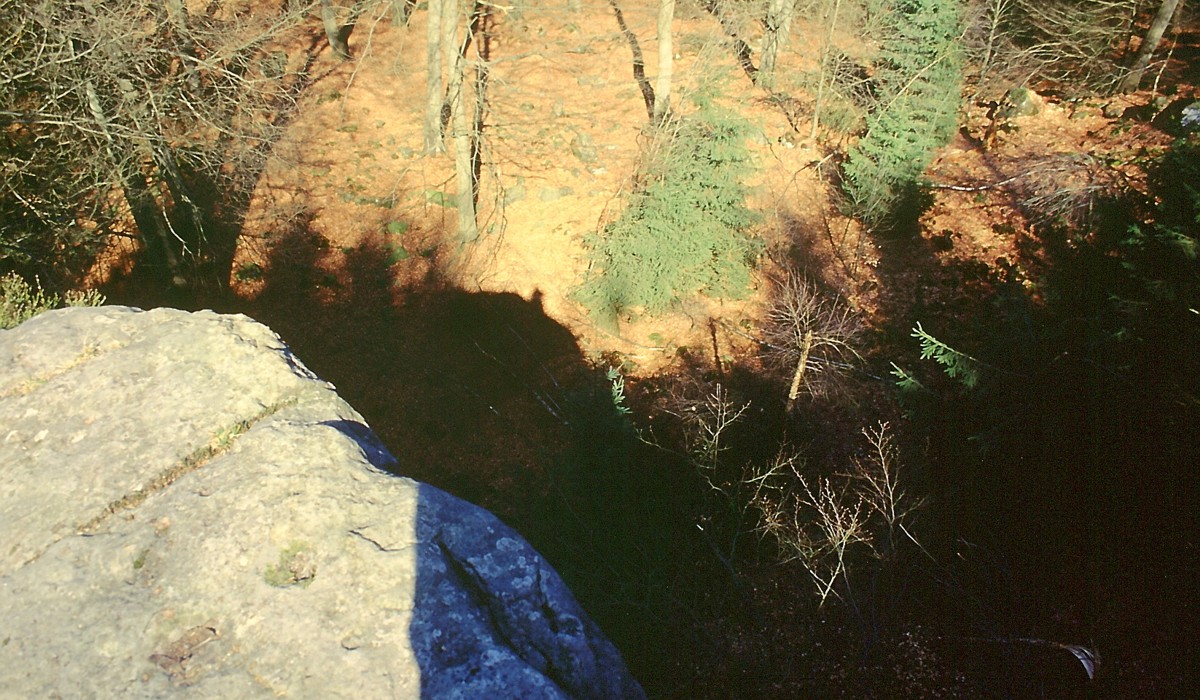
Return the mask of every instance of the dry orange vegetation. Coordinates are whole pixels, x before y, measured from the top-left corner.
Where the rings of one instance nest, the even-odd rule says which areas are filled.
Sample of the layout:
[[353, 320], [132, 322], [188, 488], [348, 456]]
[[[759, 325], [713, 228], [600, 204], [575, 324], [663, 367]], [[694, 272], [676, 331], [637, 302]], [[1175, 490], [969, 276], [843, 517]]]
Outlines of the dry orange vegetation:
[[[444, 198], [454, 191], [452, 158], [422, 156], [425, 41], [419, 11], [408, 29], [392, 27], [387, 17], [361, 19], [352, 39], [358, 59], [340, 66], [332, 56], [321, 57], [334, 69], [309, 89], [305, 102], [262, 180], [250, 212], [238, 263], [267, 263], [269, 234], [303, 211], [335, 252], [368, 242], [401, 242], [410, 256], [392, 267], [399, 286], [418, 281], [437, 266], [464, 289], [515, 293], [528, 300], [537, 293], [548, 315], [578, 333], [594, 356], [611, 349], [622, 353], [644, 371], [662, 366], [664, 338], [674, 347], [695, 343], [691, 330], [705, 328], [710, 314], [735, 320], [755, 314], [756, 303], [714, 303], [701, 300], [677, 318], [655, 319], [626, 329], [620, 339], [596, 329], [568, 295], [581, 279], [587, 262], [580, 237], [614, 217], [635, 173], [648, 119], [632, 72], [630, 46], [617, 27], [608, 3], [592, 2], [576, 13], [561, 7], [522, 10], [519, 17], [500, 12], [495, 26], [479, 217], [483, 235], [477, 244], [465, 248], [454, 242], [455, 211]], [[760, 167], [753, 205], [767, 209], [776, 225], [812, 214], [801, 210], [828, 206], [812, 163], [822, 157], [811, 144], [794, 146], [795, 134], [780, 111], [769, 106], [738, 67], [711, 15], [694, 15], [677, 21], [676, 91], [683, 94], [705, 80], [723, 79], [730, 103], [762, 128], [762, 138], [750, 145]], [[651, 79], [655, 72], [654, 3], [640, 3], [623, 8], [624, 19], [640, 43]], [[387, 224], [403, 221], [404, 235], [388, 238]], [[256, 283], [237, 284], [238, 293], [254, 296]], [[763, 232], [782, 242], [788, 233]]]
[[[359, 19], [351, 40], [356, 60], [344, 64], [325, 51], [316, 70], [322, 77], [309, 88], [252, 201], [235, 266], [268, 265], [271, 239], [298, 218], [326, 240], [333, 255], [325, 263], [337, 267], [338, 254], [366, 243], [405, 248], [391, 270], [398, 288], [416, 284], [436, 270], [464, 290], [514, 293], [525, 299], [537, 297], [547, 314], [580, 337], [591, 357], [618, 351], [637, 372], [652, 373], [670, 362], [677, 347], [705, 345], [709, 318], [753, 322], [761, 312], [774, 272], [766, 265], [756, 295], [744, 302], [698, 300], [674, 316], [628, 325], [617, 338], [594, 326], [569, 296], [587, 268], [581, 237], [615, 217], [636, 172], [647, 126], [645, 108], [633, 76], [630, 44], [619, 30], [608, 2], [592, 1], [573, 11], [559, 5], [495, 13], [479, 213], [482, 238], [468, 247], [454, 241], [452, 157], [422, 154], [426, 51], [422, 12], [414, 13], [409, 27], [393, 27], [385, 7]], [[881, 253], [833, 208], [822, 172], [833, 168], [828, 158], [845, 139], [831, 133], [816, 143], [806, 140], [808, 121], [792, 119], [742, 72], [718, 22], [709, 14], [681, 12], [676, 21], [676, 96], [719, 80], [727, 103], [762, 130], [749, 145], [758, 169], [750, 204], [768, 215], [758, 234], [778, 253], [804, 238], [807, 267], [820, 273], [865, 311], [875, 311], [881, 288], [872, 272]], [[1111, 120], [1100, 114], [1102, 104], [1043, 103], [1038, 115], [1014, 118], [991, 152], [981, 148], [986, 109], [970, 105], [963, 117], [964, 135], [942, 151], [930, 173], [935, 183], [970, 187], [1000, 183], [1024, 172], [1034, 158], [1055, 154], [1132, 155], [1133, 149], [1162, 147], [1170, 139], [1142, 126], [1114, 141]], [[941, 190], [922, 227], [926, 239], [951, 233], [951, 246], [940, 245], [937, 256], [994, 264], [1000, 257], [1019, 264], [1016, 243], [1026, 225], [1009, 186], [969, 193]], [[656, 72], [655, 2], [622, 5], [622, 16], [638, 42], [651, 82]], [[800, 18], [781, 68], [781, 90], [788, 90], [788, 71], [811, 70], [818, 30]], [[235, 281], [235, 292], [252, 299], [262, 282]], [[731, 334], [721, 341], [744, 350], [744, 339]], [[745, 23], [749, 42], [756, 43], [757, 23]], [[997, 220], [1012, 224], [1003, 234], [994, 231]]]

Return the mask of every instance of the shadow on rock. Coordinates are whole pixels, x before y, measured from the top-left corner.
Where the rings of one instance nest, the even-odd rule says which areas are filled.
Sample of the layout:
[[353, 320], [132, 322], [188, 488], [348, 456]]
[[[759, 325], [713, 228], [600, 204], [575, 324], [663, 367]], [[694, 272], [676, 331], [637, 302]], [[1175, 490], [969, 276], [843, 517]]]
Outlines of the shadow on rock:
[[[545, 315], [536, 294], [530, 301], [509, 293], [468, 292], [450, 285], [436, 270], [411, 283], [397, 284], [406, 264], [422, 269], [385, 238], [338, 251], [307, 226], [297, 225], [275, 240], [263, 272], [261, 293], [241, 309], [277, 331], [313, 372], [336, 385], [339, 394], [358, 410], [397, 460], [394, 471], [481, 505], [518, 530], [552, 563], [594, 618], [621, 649], [635, 676], [657, 673], [667, 652], [672, 588], [688, 550], [687, 473], [659, 463], [649, 465], [628, 419], [619, 409], [604, 370], [588, 363], [571, 332]], [[340, 426], [351, 435], [358, 426]]]

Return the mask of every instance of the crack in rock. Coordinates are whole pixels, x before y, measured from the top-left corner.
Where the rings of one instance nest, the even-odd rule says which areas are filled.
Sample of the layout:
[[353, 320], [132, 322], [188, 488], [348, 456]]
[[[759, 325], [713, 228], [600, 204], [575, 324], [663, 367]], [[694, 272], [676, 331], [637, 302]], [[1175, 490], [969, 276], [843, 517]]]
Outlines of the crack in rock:
[[84, 535], [93, 534], [97, 528], [115, 514], [138, 507], [150, 496], [169, 487], [181, 477], [196, 470], [230, 450], [241, 435], [247, 432], [257, 423], [296, 403], [298, 397], [291, 397], [282, 401], [271, 404], [249, 418], [238, 421], [217, 432], [213, 439], [143, 485], [113, 501], [98, 514], [77, 528], [78, 533]]

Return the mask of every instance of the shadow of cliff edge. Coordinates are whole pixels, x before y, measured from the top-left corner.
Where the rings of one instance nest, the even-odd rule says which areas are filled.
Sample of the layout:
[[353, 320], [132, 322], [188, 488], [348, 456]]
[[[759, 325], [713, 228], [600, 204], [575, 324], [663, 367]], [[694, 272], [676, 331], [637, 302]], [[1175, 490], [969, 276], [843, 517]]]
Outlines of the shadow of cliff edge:
[[[668, 642], [666, 601], [671, 594], [671, 572], [689, 521], [681, 515], [684, 474], [667, 467], [649, 469], [635, 463], [636, 434], [615, 405], [605, 370], [586, 360], [571, 332], [544, 314], [536, 294], [530, 301], [513, 294], [464, 291], [444, 281], [427, 259], [396, 258], [387, 238], [338, 251], [303, 225], [284, 234], [274, 243], [257, 298], [232, 310], [245, 312], [274, 329], [313, 372], [330, 382], [370, 425], [348, 424], [334, 426], [357, 441], [380, 469], [422, 482], [420, 494], [421, 551], [412, 645], [441, 668], [455, 668], [426, 694], [438, 698], [448, 687], [472, 687], [476, 677], [495, 677], [495, 669], [462, 668], [485, 640], [503, 640], [522, 652], [497, 656], [495, 662], [516, 681], [535, 671], [555, 681], [544, 697], [641, 697], [618, 654], [594, 626], [601, 626], [639, 679], [658, 674]], [[444, 614], [457, 599], [472, 598], [491, 604], [487, 619], [465, 620], [457, 631], [444, 630]], [[450, 526], [433, 515], [447, 507], [445, 491], [487, 510], [470, 516], [479, 522]], [[589, 669], [611, 669], [607, 681], [579, 683]], [[493, 538], [467, 534], [472, 526], [497, 533]], [[490, 689], [483, 696], [504, 697], [503, 689]]]
[[[411, 536], [416, 548], [416, 576], [408, 634], [410, 647], [420, 670], [420, 694], [422, 698], [463, 697], [514, 698], [645, 698], [644, 692], [630, 674], [616, 648], [580, 606], [559, 574], [516, 532], [487, 511], [464, 502], [435, 487], [418, 483], [415, 529]], [[397, 461], [365, 424], [354, 421], [340, 420], [325, 422], [356, 442], [370, 462], [382, 471], [395, 471]]]
[[616, 649], [574, 599], [563, 580], [533, 548], [516, 533], [483, 509], [465, 509], [446, 493], [426, 485], [420, 485], [416, 537], [420, 547], [414, 612], [409, 630], [411, 644], [422, 670], [422, 697], [439, 698], [453, 695], [496, 698], [645, 698], [644, 693], [626, 669]]

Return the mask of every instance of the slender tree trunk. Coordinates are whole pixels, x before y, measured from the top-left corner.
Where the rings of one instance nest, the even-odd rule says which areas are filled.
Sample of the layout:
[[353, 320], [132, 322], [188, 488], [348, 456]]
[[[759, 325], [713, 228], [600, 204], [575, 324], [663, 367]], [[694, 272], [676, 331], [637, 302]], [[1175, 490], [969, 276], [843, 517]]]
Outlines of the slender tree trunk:
[[[442, 51], [442, 63], [446, 72], [446, 92], [443, 97], [441, 109], [441, 128], [444, 135], [452, 117], [452, 106], [455, 93], [460, 89], [462, 76], [457, 70], [457, 62], [460, 54], [465, 54], [466, 46], [460, 46], [458, 40], [458, 26], [460, 6], [464, 0], [442, 0], [442, 17], [441, 21], [442, 35], [441, 43]], [[469, 32], [466, 41], [470, 41]], [[455, 84], [457, 78], [459, 83]]]
[[806, 330], [802, 343], [801, 354], [794, 372], [792, 382], [790, 388], [786, 407], [786, 411], [790, 413], [799, 395], [800, 390], [803, 385], [804, 378], [808, 365], [808, 361], [814, 340], [814, 334], [812, 330]]
[[150, 189], [146, 177], [132, 161], [118, 162], [124, 197], [129, 206], [145, 250], [147, 261], [160, 279], [176, 287], [187, 287], [187, 279], [182, 273], [181, 265], [175, 251], [171, 235], [156, 198]]
[[1163, 0], [1155, 16], [1152, 21], [1132, 67], [1119, 86], [1120, 92], [1133, 92], [1137, 90], [1154, 53], [1158, 47], [1166, 30], [1180, 3], [1180, 0]]
[[836, 28], [842, 0], [835, 0], [830, 13], [830, 17], [826, 35], [822, 43], [818, 84], [814, 105], [813, 118], [810, 135], [810, 140], [815, 140], [818, 134], [828, 70], [833, 41], [833, 34]]
[[[186, 180], [179, 166], [175, 151], [163, 138], [159, 137], [150, 144], [154, 160], [172, 197], [172, 212], [181, 218], [184, 230], [180, 234], [177, 230], [174, 236], [185, 252], [193, 257], [193, 272], [199, 272], [199, 263], [207, 261], [212, 263], [212, 241], [209, 237], [209, 230], [204, 212], [196, 201]], [[216, 283], [222, 287], [227, 286], [228, 280], [216, 279]]]
[[657, 26], [659, 51], [658, 62], [658, 76], [654, 93], [655, 97], [652, 117], [655, 124], [660, 123], [664, 120], [670, 109], [670, 98], [673, 64], [672, 25], [675, 4], [675, 0], [660, 0]]
[[145, 175], [140, 171], [135, 160], [121, 157], [122, 150], [111, 130], [108, 116], [104, 109], [94, 84], [87, 82], [84, 86], [89, 111], [98, 128], [105, 138], [107, 154], [118, 175], [122, 191], [128, 205], [151, 268], [166, 283], [179, 287], [186, 286], [186, 279], [181, 273], [181, 268], [167, 224], [156, 197], [150, 188]]
[[729, 17], [725, 10], [727, 0], [703, 0], [703, 7], [716, 18], [721, 25], [724, 33], [732, 40], [735, 55], [739, 64], [748, 77], [756, 82], [756, 74], [758, 69], [754, 67], [752, 60], [752, 53], [749, 45], [739, 34], [736, 22]]
[[791, 24], [793, 16], [795, 0], [770, 0], [766, 18], [766, 29], [764, 39], [764, 45], [759, 70], [756, 76], [757, 81], [760, 86], [769, 89], [774, 87], [775, 69], [778, 58], [785, 47], [789, 38]]
[[1011, 0], [990, 0], [986, 13], [986, 20], [988, 31], [983, 57], [980, 63], [979, 74], [979, 84], [984, 84], [991, 70], [995, 55], [997, 40], [1002, 28], [1002, 23], [1011, 9]]
[[[452, 104], [452, 128], [454, 132], [455, 163], [456, 173], [456, 198], [458, 217], [458, 238], [464, 242], [470, 242], [478, 239], [475, 199], [475, 187], [474, 140], [472, 136], [470, 122], [467, 116], [463, 92], [462, 90]], [[455, 70], [462, 70], [466, 61], [461, 61]]]
[[346, 38], [338, 21], [336, 8], [332, 5], [332, 0], [321, 0], [321, 13], [324, 30], [329, 44], [335, 55], [344, 60], [350, 60], [350, 52]]
[[429, 0], [427, 8], [427, 92], [424, 131], [424, 149], [427, 156], [445, 152], [441, 136], [441, 119], [443, 100], [443, 91], [441, 57], [441, 19], [443, 11], [442, 5], [449, 0]]
[[471, 24], [477, 61], [474, 67], [475, 73], [474, 111], [472, 122], [472, 169], [473, 201], [478, 205], [482, 163], [482, 147], [484, 135], [485, 120], [488, 104], [490, 69], [492, 14], [492, 6], [480, 0], [476, 0], [474, 12]]
[[446, 0], [442, 22], [442, 42], [449, 71], [448, 88], [446, 100], [450, 111], [450, 127], [454, 147], [458, 239], [463, 242], [471, 242], [478, 238], [475, 204], [473, 128], [467, 113], [465, 82], [467, 63], [465, 54], [469, 41], [469, 34], [460, 47], [457, 36], [459, 0]]
[[642, 94], [649, 118], [653, 120], [655, 99], [654, 90], [645, 75], [645, 65], [643, 55], [636, 37], [625, 21], [623, 14], [616, 0], [608, 0], [620, 29], [631, 49], [633, 74], [636, 82]]
[[393, 26], [407, 26], [412, 10], [416, 4], [415, 0], [392, 0], [392, 22]]

